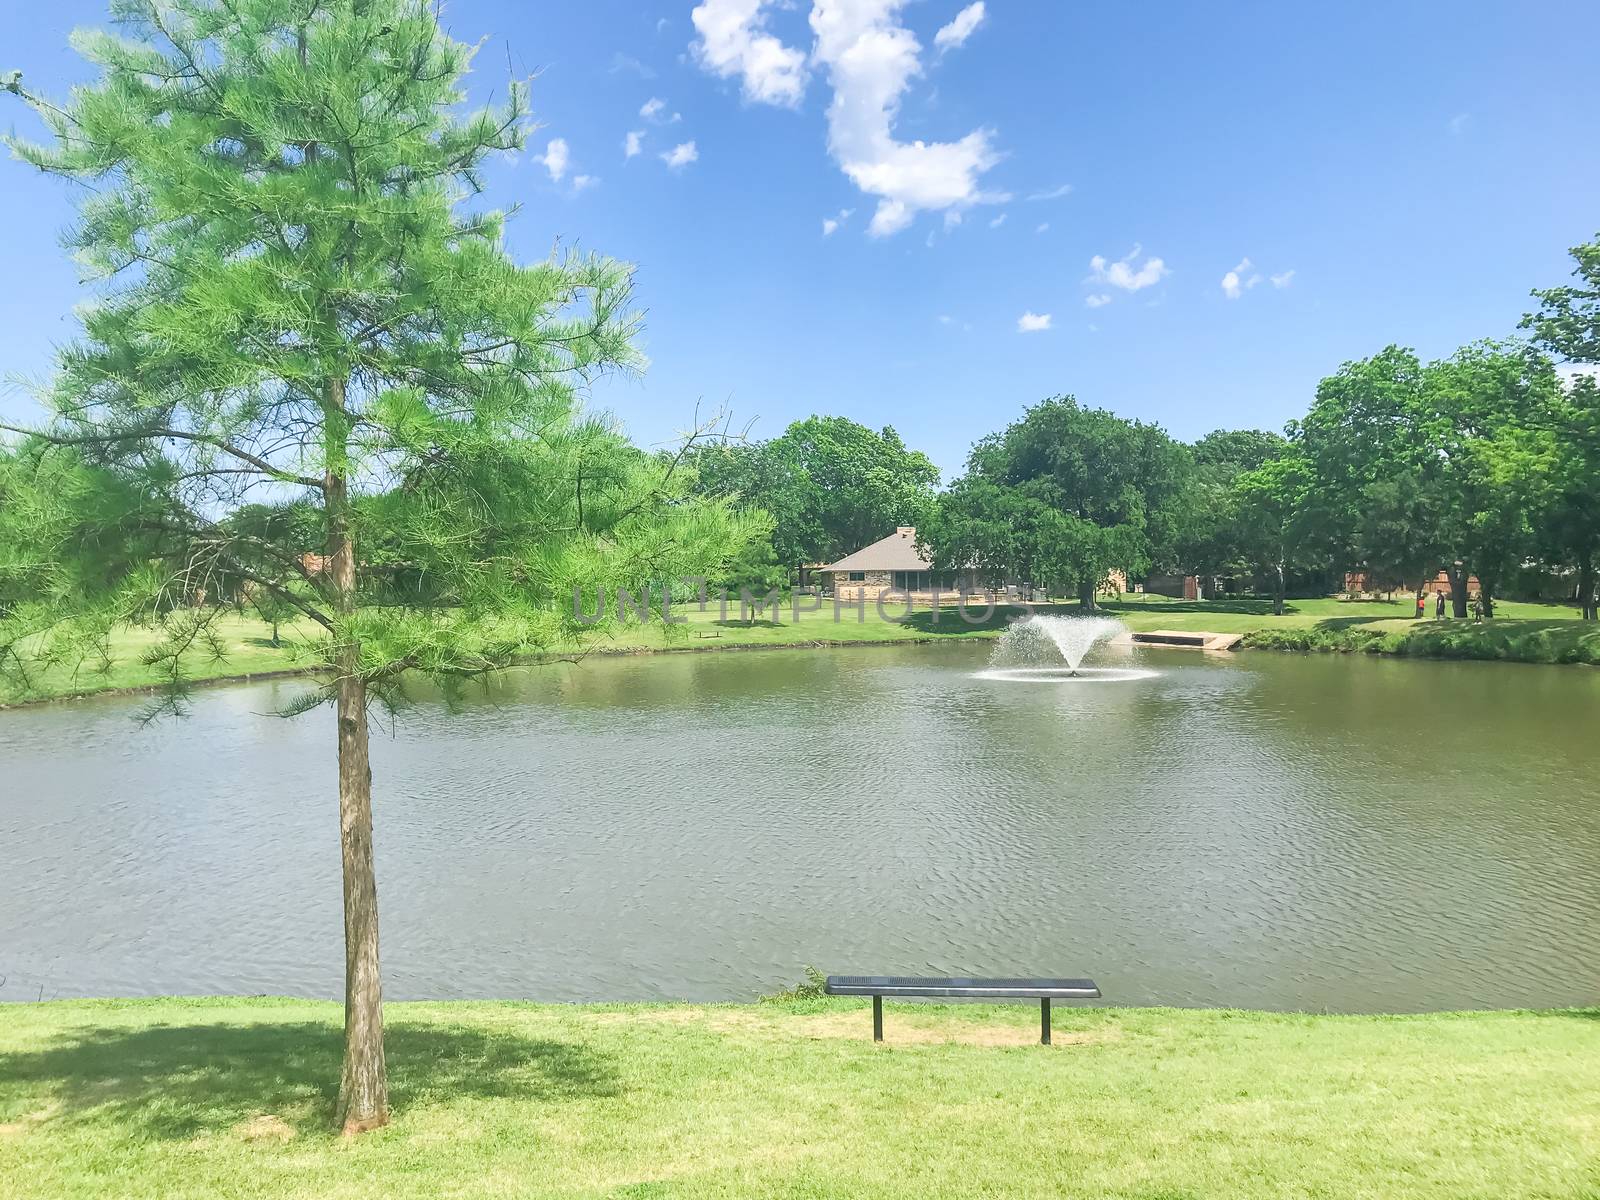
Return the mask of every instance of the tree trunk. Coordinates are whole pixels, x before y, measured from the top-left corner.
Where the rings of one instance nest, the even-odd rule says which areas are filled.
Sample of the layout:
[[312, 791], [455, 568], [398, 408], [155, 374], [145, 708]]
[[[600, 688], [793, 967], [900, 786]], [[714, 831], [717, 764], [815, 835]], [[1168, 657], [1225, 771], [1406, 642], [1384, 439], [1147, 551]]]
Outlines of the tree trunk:
[[1285, 612], [1285, 571], [1282, 562], [1276, 564], [1273, 576], [1273, 613], [1277, 616], [1283, 616]]
[[356, 607], [356, 555], [350, 524], [344, 457], [344, 385], [336, 379], [328, 384], [329, 463], [323, 480], [329, 530], [327, 567], [340, 619], [335, 652], [340, 824], [346, 961], [344, 1057], [334, 1121], [344, 1134], [355, 1134], [388, 1124], [389, 1116], [384, 1045], [376, 883], [374, 865], [366, 682], [360, 671], [360, 643], [350, 635], [348, 622]]
[[1097, 611], [1097, 582], [1092, 578], [1087, 577], [1080, 579], [1078, 588], [1080, 607], [1083, 611], [1090, 612]]
[[1479, 595], [1483, 615], [1486, 620], [1494, 618], [1494, 605], [1493, 584], [1491, 580], [1480, 577], [1480, 590]]
[[374, 871], [366, 685], [358, 674], [358, 646], [352, 642], [338, 650], [337, 712], [339, 763], [340, 821], [346, 961], [344, 1055], [335, 1124], [347, 1135], [383, 1126], [389, 1120], [384, 1046], [376, 884]]
[[1453, 565], [1447, 569], [1451, 591], [1453, 616], [1458, 619], [1468, 616], [1468, 576], [1464, 565]]
[[1595, 591], [1595, 574], [1592, 553], [1585, 550], [1580, 558], [1579, 569], [1579, 597], [1582, 619], [1592, 621], [1597, 619], [1597, 605]]

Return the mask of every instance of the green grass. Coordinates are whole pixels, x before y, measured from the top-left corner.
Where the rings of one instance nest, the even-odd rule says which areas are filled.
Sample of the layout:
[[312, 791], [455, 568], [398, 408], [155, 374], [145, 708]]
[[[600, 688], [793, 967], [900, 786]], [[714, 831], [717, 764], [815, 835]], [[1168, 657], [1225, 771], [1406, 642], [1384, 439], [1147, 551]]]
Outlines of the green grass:
[[[1576, 608], [1560, 605], [1501, 603], [1495, 621], [1413, 621], [1410, 600], [1350, 602], [1329, 598], [1291, 601], [1284, 616], [1275, 617], [1266, 601], [1184, 602], [1156, 596], [1129, 594], [1103, 607], [1135, 630], [1173, 629], [1245, 634], [1245, 646], [1265, 649], [1359, 651], [1425, 657], [1496, 659], [1546, 663], [1600, 663], [1600, 624], [1579, 622]], [[924, 609], [905, 617], [903, 606], [886, 605], [885, 617], [869, 602], [864, 613], [845, 605], [836, 616], [831, 601], [818, 611], [796, 613], [785, 606], [774, 620], [770, 609], [757, 619], [741, 620], [736, 602], [725, 614], [713, 606], [702, 613], [692, 607], [673, 611], [688, 621], [673, 626], [629, 624], [604, 627], [588, 645], [592, 651], [620, 653], [714, 650], [790, 646], [874, 644], [998, 637], [1020, 610], [1000, 606], [984, 622], [968, 623], [946, 608], [935, 617]], [[40, 672], [30, 693], [0, 683], [0, 704], [151, 686], [159, 681], [157, 673], [138, 661], [155, 636], [150, 630], [129, 627], [115, 636], [110, 662]], [[283, 627], [283, 649], [272, 648], [267, 625], [229, 613], [216, 623], [228, 653], [220, 659], [196, 650], [184, 662], [195, 680], [227, 679], [295, 669], [309, 658], [294, 649], [301, 627]], [[1074, 602], [1044, 609], [1071, 614], [1078, 610]]]
[[393, 1125], [347, 1141], [329, 1130], [339, 1048], [337, 1005], [296, 1000], [71, 1001], [6, 1007], [0, 1038], [0, 1193], [20, 1197], [959, 1197], [1232, 1198], [1593, 1197], [1600, 1186], [1600, 1010], [1347, 1017], [1158, 1009], [1057, 1011], [1057, 1045], [1039, 1048], [1032, 1006], [889, 1006], [888, 1042], [872, 1045], [866, 1002], [800, 1000], [749, 1006], [542, 1006], [502, 1003], [397, 1004], [389, 1006]]

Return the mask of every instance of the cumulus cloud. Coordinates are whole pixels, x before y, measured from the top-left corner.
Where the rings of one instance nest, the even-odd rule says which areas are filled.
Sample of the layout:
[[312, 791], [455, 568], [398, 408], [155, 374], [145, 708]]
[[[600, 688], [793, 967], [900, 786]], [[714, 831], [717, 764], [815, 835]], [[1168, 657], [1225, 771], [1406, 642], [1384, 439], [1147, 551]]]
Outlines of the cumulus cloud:
[[600, 181], [599, 177], [587, 174], [579, 174], [574, 177], [573, 182], [574, 191], [581, 191], [593, 186], [598, 185]]
[[660, 124], [671, 124], [681, 120], [681, 114], [676, 112], [666, 115], [667, 103], [659, 97], [651, 97], [640, 107], [639, 114], [644, 119]]
[[899, 23], [899, 13], [907, 0], [814, 0], [809, 22], [816, 37], [815, 59], [826, 67], [834, 95], [828, 111], [829, 150], [846, 175], [864, 192], [880, 198], [868, 231], [879, 237], [903, 230], [919, 212], [959, 209], [1002, 197], [981, 192], [979, 177], [1000, 160], [989, 130], [979, 128], [956, 142], [900, 142], [892, 134], [902, 100], [913, 79], [921, 73], [920, 45], [911, 31]]
[[1170, 272], [1161, 258], [1147, 257], [1141, 265], [1135, 265], [1142, 254], [1142, 247], [1136, 244], [1125, 258], [1110, 263], [1104, 256], [1095, 255], [1091, 260], [1089, 281], [1130, 292], [1134, 292], [1155, 285]]
[[1294, 269], [1290, 269], [1280, 274], [1274, 274], [1270, 276], [1270, 280], [1274, 288], [1281, 289], [1289, 287], [1296, 273]]
[[1260, 274], [1255, 274], [1245, 281], [1244, 274], [1252, 268], [1251, 260], [1246, 256], [1234, 267], [1225, 274], [1221, 281], [1221, 287], [1225, 295], [1230, 299], [1238, 299], [1244, 291], [1260, 282]]
[[659, 156], [670, 168], [678, 169], [696, 161], [698, 157], [696, 143], [693, 140], [679, 144], [669, 151], [663, 153]]
[[975, 0], [975, 2], [962, 9], [955, 18], [936, 32], [934, 42], [937, 49], [942, 52], [961, 47], [983, 21], [985, 16], [985, 0]]
[[1092, 309], [1102, 307], [1112, 302], [1112, 297], [1108, 294], [1100, 293], [1098, 294], [1091, 294], [1085, 298], [1085, 304]]
[[1073, 191], [1073, 184], [1066, 183], [1051, 189], [1042, 190], [1027, 195], [1028, 201], [1046, 201], [1064, 197]]
[[[1001, 202], [1010, 197], [983, 192], [979, 180], [1000, 158], [989, 129], [976, 129], [955, 142], [898, 141], [893, 133], [902, 102], [913, 80], [922, 73], [922, 45], [899, 18], [909, 0], [813, 0], [808, 21], [815, 40], [810, 62], [827, 75], [833, 94], [827, 113], [829, 153], [860, 191], [879, 199], [868, 229], [873, 236], [887, 236], [907, 228], [919, 212], [958, 211], [982, 202]], [[785, 0], [703, 0], [692, 13], [698, 36], [690, 51], [705, 70], [724, 77], [739, 76], [747, 99], [785, 106], [798, 105], [807, 85], [806, 55], [782, 43], [766, 26], [767, 13]], [[972, 3], [941, 32], [947, 46], [966, 39], [984, 17], [983, 3]], [[641, 113], [648, 119], [659, 119], [663, 107]]]
[[629, 131], [625, 136], [623, 147], [625, 160], [639, 155], [642, 151], [642, 141], [645, 135], [645, 131]]
[[854, 209], [841, 209], [834, 217], [824, 218], [822, 222], [823, 237], [829, 236], [842, 226], [853, 213]]
[[1004, 224], [1007, 218], [1007, 214], [1003, 212], [988, 221], [990, 229], [998, 228]]
[[613, 74], [624, 71], [636, 73], [640, 77], [646, 80], [655, 78], [656, 72], [637, 58], [619, 51], [614, 54], [608, 71]]
[[560, 137], [548, 141], [546, 152], [543, 156], [536, 156], [536, 161], [543, 163], [552, 181], [558, 182], [565, 176], [570, 160], [570, 152], [567, 142]]
[[1051, 314], [1036, 314], [1030, 311], [1026, 311], [1018, 318], [1017, 327], [1018, 332], [1023, 333], [1044, 331], [1051, 329], [1052, 319]]
[[802, 51], [787, 46], [765, 29], [765, 10], [773, 6], [772, 0], [704, 0], [692, 10], [691, 20], [699, 36], [690, 47], [697, 61], [709, 72], [725, 78], [738, 77], [747, 100], [792, 107], [799, 104], [807, 83], [806, 57]]

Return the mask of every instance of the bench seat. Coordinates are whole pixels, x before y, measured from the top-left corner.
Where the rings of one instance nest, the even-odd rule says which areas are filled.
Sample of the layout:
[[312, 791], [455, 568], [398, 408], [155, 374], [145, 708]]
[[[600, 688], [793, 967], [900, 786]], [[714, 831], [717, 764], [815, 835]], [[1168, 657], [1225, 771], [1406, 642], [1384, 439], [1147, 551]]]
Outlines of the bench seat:
[[829, 975], [826, 979], [823, 991], [830, 995], [871, 996], [873, 1003], [874, 1041], [883, 1041], [882, 1002], [884, 997], [964, 998], [971, 999], [1038, 999], [1041, 1011], [1041, 1044], [1050, 1044], [1050, 1006], [1053, 999], [1097, 999], [1102, 995], [1095, 983], [1088, 979], [917, 977]]

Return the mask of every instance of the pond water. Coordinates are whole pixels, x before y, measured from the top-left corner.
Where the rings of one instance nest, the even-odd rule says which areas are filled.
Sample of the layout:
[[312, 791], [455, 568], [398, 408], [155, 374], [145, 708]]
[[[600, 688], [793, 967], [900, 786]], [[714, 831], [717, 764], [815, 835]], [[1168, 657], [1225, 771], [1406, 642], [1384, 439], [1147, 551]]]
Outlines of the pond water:
[[[373, 746], [386, 993], [393, 998], [453, 997], [746, 999], [797, 980], [806, 964], [845, 973], [1091, 975], [1111, 1002], [1366, 1011], [1595, 1003], [1600, 979], [1600, 671], [1245, 653], [1144, 652], [1137, 663], [1158, 673], [1120, 683], [1043, 685], [979, 679], [989, 647], [957, 645], [606, 658], [513, 672], [456, 715], [423, 701]], [[0, 713], [0, 998], [187, 993], [341, 994], [342, 952], [332, 716], [325, 710], [289, 721], [272, 714], [299, 686], [283, 682], [200, 690], [190, 720], [140, 728], [140, 699], [108, 699]]]

